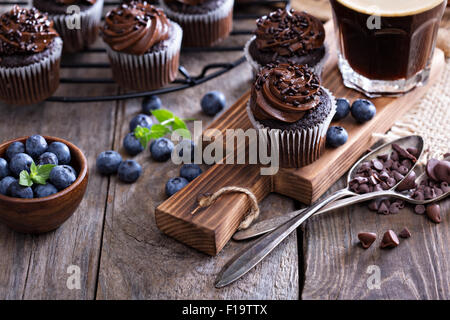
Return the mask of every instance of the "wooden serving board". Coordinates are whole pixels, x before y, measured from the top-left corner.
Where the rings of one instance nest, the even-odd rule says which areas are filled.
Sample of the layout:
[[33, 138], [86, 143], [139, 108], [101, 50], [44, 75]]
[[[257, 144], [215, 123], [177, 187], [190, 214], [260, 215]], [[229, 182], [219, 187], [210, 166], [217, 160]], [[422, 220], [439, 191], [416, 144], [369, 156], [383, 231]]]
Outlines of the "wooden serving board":
[[[280, 169], [275, 176], [261, 176], [259, 165], [232, 165], [216, 164], [182, 190], [161, 204], [155, 211], [156, 224], [164, 233], [190, 246], [210, 255], [215, 255], [223, 248], [237, 228], [240, 222], [251, 206], [246, 195], [242, 193], [226, 194], [222, 196], [212, 205], [193, 215], [191, 213], [197, 206], [197, 197], [202, 194], [214, 192], [225, 186], [238, 186], [250, 189], [260, 201], [271, 192], [276, 192], [296, 199], [306, 204], [310, 204], [316, 200], [338, 180], [375, 141], [372, 136], [373, 133], [384, 133], [423, 95], [439, 76], [445, 63], [443, 51], [436, 49], [433, 59], [431, 75], [427, 85], [415, 89], [409, 93], [397, 98], [387, 97], [372, 99], [377, 109], [377, 114], [372, 120], [364, 124], [358, 124], [351, 116], [331, 124], [345, 127], [349, 135], [347, 143], [336, 149], [327, 148], [322, 156], [311, 165], [297, 169]], [[344, 86], [337, 64], [336, 46], [332, 22], [328, 22], [325, 26], [330, 55], [323, 72], [322, 85], [331, 90], [335, 97], [344, 97], [352, 101], [365, 96]], [[251, 127], [245, 110], [250, 94], [249, 91], [209, 126], [225, 134], [226, 129], [240, 128], [245, 130]], [[213, 138], [206, 136], [207, 140]]]

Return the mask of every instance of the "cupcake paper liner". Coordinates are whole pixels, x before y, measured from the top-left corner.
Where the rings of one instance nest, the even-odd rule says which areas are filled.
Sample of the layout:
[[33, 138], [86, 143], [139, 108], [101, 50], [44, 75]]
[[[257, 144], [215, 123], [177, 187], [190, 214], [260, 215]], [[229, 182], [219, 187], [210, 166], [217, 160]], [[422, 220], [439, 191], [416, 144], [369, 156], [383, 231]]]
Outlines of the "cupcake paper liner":
[[232, 29], [233, 12], [234, 0], [227, 0], [218, 8], [210, 12], [203, 14], [185, 14], [176, 12], [172, 10], [161, 0], [160, 5], [163, 10], [170, 19], [175, 21], [180, 24], [184, 32], [183, 41], [183, 46], [194, 47], [206, 47], [211, 46], [219, 42], [228, 36]]
[[[256, 76], [259, 71], [261, 70], [262, 66], [254, 59], [253, 58], [250, 53], [250, 44], [257, 38], [254, 34], [249, 41], [245, 44], [244, 49], [244, 54], [246, 59], [249, 63], [252, 69], [253, 75], [254, 76]], [[324, 45], [325, 49], [325, 53], [321, 60], [314, 66], [310, 66], [310, 69], [317, 75], [321, 78], [323, 69], [326, 61], [327, 60], [329, 55], [329, 51], [328, 47], [325, 43]]]
[[66, 52], [79, 52], [96, 41], [101, 21], [104, 0], [97, 0], [91, 8], [80, 12], [80, 29], [68, 29], [67, 25], [72, 21], [72, 15], [60, 14], [52, 15], [54, 14], [49, 14], [49, 19], [54, 21], [54, 26], [57, 31], [63, 40], [64, 44], [63, 50]]
[[54, 38], [55, 45], [49, 55], [41, 61], [30, 65], [10, 68], [6, 67], [0, 67], [0, 100], [4, 101], [9, 104], [18, 105], [27, 105], [37, 103], [43, 101], [49, 97], [55, 92], [59, 85], [59, 76], [60, 60], [62, 52], [63, 42], [60, 38]]
[[171, 21], [172, 28], [171, 31], [171, 37], [165, 41], [166, 47], [160, 51], [147, 53], [143, 55], [134, 55], [115, 51], [106, 45], [107, 52], [111, 63], [114, 80], [122, 87], [134, 90], [142, 90], [144, 91], [157, 89], [166, 85], [174, 80], [178, 72], [180, 51], [183, 32], [179, 25]]
[[334, 97], [328, 89], [321, 87], [330, 98], [331, 108], [329, 115], [323, 121], [312, 128], [300, 130], [289, 130], [273, 129], [266, 127], [255, 119], [250, 108], [250, 101], [247, 105], [247, 113], [250, 121], [255, 128], [266, 131], [269, 150], [272, 144], [278, 146], [279, 154], [279, 161], [280, 167], [289, 168], [296, 168], [305, 166], [312, 163], [320, 157], [325, 147], [326, 134], [329, 126], [336, 111], [336, 102]]

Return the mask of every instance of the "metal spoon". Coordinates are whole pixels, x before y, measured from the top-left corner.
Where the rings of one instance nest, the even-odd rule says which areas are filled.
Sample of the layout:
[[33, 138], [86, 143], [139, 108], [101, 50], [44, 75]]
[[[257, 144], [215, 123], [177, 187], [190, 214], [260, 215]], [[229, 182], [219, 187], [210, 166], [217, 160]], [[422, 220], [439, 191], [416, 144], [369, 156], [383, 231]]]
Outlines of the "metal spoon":
[[[283, 240], [301, 224], [315, 213], [328, 204], [336, 200], [349, 196], [354, 196], [358, 195], [349, 189], [349, 183], [356, 175], [356, 170], [362, 162], [369, 161], [382, 154], [389, 154], [392, 150], [392, 144], [395, 143], [404, 149], [411, 148], [415, 148], [419, 151], [419, 159], [423, 149], [423, 139], [419, 136], [408, 136], [383, 145], [361, 158], [350, 170], [347, 181], [347, 187], [337, 191], [327, 197], [321, 201], [317, 202], [291, 220], [280, 226], [271, 232], [265, 235], [236, 255], [223, 267], [216, 280], [215, 287], [220, 288], [232, 283], [248, 272], [265, 257]], [[403, 180], [401, 180], [388, 191], [394, 191]], [[415, 163], [405, 176], [406, 177], [415, 168]], [[397, 193], [392, 192], [394, 196]]]
[[[380, 197], [392, 197], [403, 200], [408, 203], [425, 205], [442, 200], [450, 195], [450, 190], [438, 197], [426, 200], [419, 201], [410, 197], [407, 191], [402, 193], [393, 190], [386, 191], [374, 192], [350, 197], [330, 203], [319, 211], [314, 214], [314, 216], [318, 215], [338, 209], [354, 204]], [[304, 212], [307, 208], [297, 210], [286, 214], [256, 223], [247, 229], [236, 232], [233, 236], [233, 240], [240, 241], [250, 239], [267, 233], [275, 229], [295, 217]], [[424, 170], [415, 181], [419, 184], [424, 179], [428, 177]], [[445, 159], [450, 159], [449, 157]]]

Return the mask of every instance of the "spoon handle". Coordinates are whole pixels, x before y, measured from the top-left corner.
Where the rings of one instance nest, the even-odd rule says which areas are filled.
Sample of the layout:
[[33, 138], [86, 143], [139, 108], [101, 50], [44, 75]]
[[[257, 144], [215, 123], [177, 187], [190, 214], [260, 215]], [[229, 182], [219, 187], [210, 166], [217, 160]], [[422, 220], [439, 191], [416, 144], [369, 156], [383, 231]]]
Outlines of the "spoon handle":
[[[259, 222], [244, 230], [238, 231], [233, 235], [233, 240], [241, 241], [265, 234], [273, 230], [307, 210], [307, 208], [302, 209], [290, 212], [281, 216]], [[330, 203], [315, 213], [317, 215], [348, 206], [354, 204], [381, 197], [389, 197], [393, 196], [393, 191], [379, 191], [379, 192], [357, 195], [353, 196]], [[398, 197], [401, 195], [394, 194]]]
[[217, 278], [215, 286], [219, 288], [223, 287], [233, 282], [238, 279], [249, 271], [263, 259], [283, 240], [302, 223], [327, 204], [333, 201], [353, 194], [353, 193], [346, 189], [342, 189], [337, 191], [326, 198], [312, 205], [301, 214], [259, 239], [254, 243], [248, 246], [242, 251], [233, 257], [224, 267]]

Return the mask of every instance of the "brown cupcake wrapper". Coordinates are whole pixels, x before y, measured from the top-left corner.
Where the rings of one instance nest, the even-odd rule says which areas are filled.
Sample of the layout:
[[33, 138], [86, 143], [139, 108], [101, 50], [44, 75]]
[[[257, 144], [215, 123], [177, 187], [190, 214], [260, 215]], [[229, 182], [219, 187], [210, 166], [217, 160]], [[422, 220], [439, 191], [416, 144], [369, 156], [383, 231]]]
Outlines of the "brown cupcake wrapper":
[[322, 154], [325, 148], [326, 134], [332, 119], [336, 111], [336, 101], [331, 92], [327, 89], [322, 87], [330, 99], [331, 104], [331, 109], [329, 114], [324, 121], [318, 123], [315, 127], [301, 130], [289, 130], [273, 129], [266, 127], [255, 119], [250, 108], [250, 101], [247, 105], [247, 113], [250, 121], [255, 128], [259, 130], [263, 130], [267, 136], [269, 151], [273, 144], [279, 151], [279, 163], [280, 167], [289, 168], [299, 168], [310, 164], [319, 158]]
[[60, 61], [62, 52], [63, 42], [60, 38], [56, 38], [52, 41], [56, 41], [55, 45], [50, 53], [50, 55], [41, 61], [27, 66], [9, 68], [7, 67], [0, 67], [0, 100], [12, 105], [26, 105], [38, 103], [43, 101], [52, 95], [57, 89], [59, 85], [59, 77]]
[[70, 29], [67, 27], [69, 22], [73, 19], [72, 15], [62, 14], [49, 14], [49, 19], [53, 20], [55, 28], [63, 40], [64, 44], [63, 48], [64, 52], [79, 52], [95, 42], [98, 36], [102, 15], [104, 0], [97, 0], [91, 8], [80, 12], [80, 29]]
[[219, 42], [228, 37], [232, 29], [234, 0], [226, 0], [220, 7], [208, 13], [202, 14], [184, 14], [173, 11], [162, 1], [160, 1], [160, 5], [165, 13], [170, 19], [179, 23], [182, 28], [184, 33], [183, 38], [183, 46], [192, 47], [209, 47]]
[[[252, 38], [245, 44], [244, 49], [244, 54], [246, 59], [250, 65], [252, 69], [253, 74], [254, 78], [259, 72], [262, 68], [262, 67], [251, 55], [249, 50], [250, 46], [250, 45], [256, 38], [255, 34], [254, 36], [250, 37]], [[324, 43], [325, 49], [325, 53], [321, 60], [314, 66], [309, 66], [310, 69], [317, 75], [321, 78], [324, 66], [329, 56], [329, 50], [328, 46]]]
[[158, 89], [166, 85], [175, 80], [178, 71], [180, 51], [183, 32], [179, 25], [171, 21], [172, 28], [171, 31], [171, 37], [166, 41], [166, 47], [160, 51], [148, 53], [141, 55], [134, 55], [115, 51], [108, 46], [106, 47], [112, 70], [114, 79], [120, 86], [128, 89], [145, 91]]

